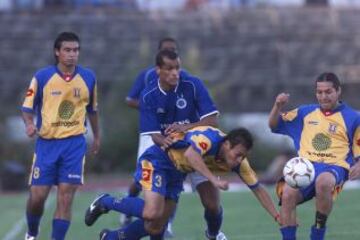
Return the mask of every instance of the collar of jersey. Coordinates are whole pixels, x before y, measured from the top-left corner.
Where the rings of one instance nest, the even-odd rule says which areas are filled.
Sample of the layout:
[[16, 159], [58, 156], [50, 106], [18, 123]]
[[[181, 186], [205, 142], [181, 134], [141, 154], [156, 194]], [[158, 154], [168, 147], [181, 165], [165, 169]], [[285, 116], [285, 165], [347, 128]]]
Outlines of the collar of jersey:
[[[157, 82], [159, 90], [165, 95], [167, 95], [167, 92], [161, 88], [160, 83], [158, 78]], [[176, 87], [174, 88], [173, 92], [177, 92], [178, 87], [180, 82], [180, 78], [179, 80]], [[168, 92], [170, 92], [169, 90]]]
[[74, 77], [78, 72], [78, 66], [75, 66], [75, 69], [72, 75], [71, 76], [70, 80], [68, 81], [65, 80], [64, 75], [57, 66], [56, 64], [55, 67], [56, 71], [62, 79], [66, 82], [71, 82]]

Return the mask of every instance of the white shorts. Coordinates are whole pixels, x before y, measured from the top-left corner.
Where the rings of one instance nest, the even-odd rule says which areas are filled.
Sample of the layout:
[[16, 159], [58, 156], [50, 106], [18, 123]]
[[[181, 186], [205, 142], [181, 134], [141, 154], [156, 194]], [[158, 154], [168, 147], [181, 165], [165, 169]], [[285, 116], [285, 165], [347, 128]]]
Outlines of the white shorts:
[[145, 151], [145, 150], [153, 145], [154, 145], [154, 143], [152, 139], [151, 135], [139, 135], [139, 143], [138, 147], [137, 160]]
[[193, 172], [188, 174], [188, 177], [191, 183], [192, 190], [193, 192], [197, 191], [197, 186], [202, 183], [208, 181], [209, 181], [209, 180], [198, 172]]

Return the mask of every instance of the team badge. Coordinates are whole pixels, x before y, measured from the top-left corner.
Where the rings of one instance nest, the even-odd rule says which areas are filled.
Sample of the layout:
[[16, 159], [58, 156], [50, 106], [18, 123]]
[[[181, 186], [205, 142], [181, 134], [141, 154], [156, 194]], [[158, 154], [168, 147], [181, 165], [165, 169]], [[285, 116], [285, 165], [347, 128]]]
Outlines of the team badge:
[[335, 134], [336, 133], [337, 125], [332, 123], [329, 123], [329, 126], [328, 131], [333, 134]]
[[187, 102], [183, 96], [182, 96], [178, 98], [176, 102], [176, 104], [177, 108], [182, 109], [183, 109], [187, 106]]
[[74, 97], [79, 98], [80, 98], [80, 90], [82, 89], [78, 88], [74, 88], [73, 90], [74, 94]]
[[316, 151], [324, 151], [330, 148], [331, 146], [332, 141], [331, 141], [330, 137], [329, 137], [322, 133], [319, 133], [315, 135], [315, 136], [312, 140], [312, 145]]

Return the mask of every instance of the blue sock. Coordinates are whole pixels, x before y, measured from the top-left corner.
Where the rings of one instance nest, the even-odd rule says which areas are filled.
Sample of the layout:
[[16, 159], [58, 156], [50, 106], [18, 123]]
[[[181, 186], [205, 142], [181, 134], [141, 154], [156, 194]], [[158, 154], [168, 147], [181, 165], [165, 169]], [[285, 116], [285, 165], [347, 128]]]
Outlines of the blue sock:
[[65, 236], [70, 225], [70, 221], [62, 219], [53, 219], [52, 224], [52, 240], [64, 240], [65, 238]]
[[142, 219], [142, 215], [144, 207], [144, 200], [138, 197], [128, 197], [120, 198], [118, 199], [111, 196], [109, 196], [102, 199], [101, 198], [101, 203], [103, 203], [105, 207], [106, 208], [110, 210], [114, 210], [122, 213], [126, 215], [134, 216]]
[[313, 240], [323, 240], [326, 232], [326, 227], [322, 228], [317, 228], [314, 226], [312, 226], [311, 231], [310, 239]]
[[105, 240], [118, 240], [121, 235], [121, 239], [128, 240], [137, 240], [149, 235], [145, 229], [144, 225], [144, 221], [142, 219], [138, 219], [127, 226], [118, 230], [109, 232], [106, 237]]
[[39, 227], [40, 221], [42, 216], [40, 215], [33, 215], [27, 212], [26, 211], [26, 216], [28, 228], [28, 232], [27, 233], [32, 236], [36, 237], [37, 236], [39, 231]]
[[297, 226], [286, 226], [288, 227], [284, 227], [280, 228], [281, 233], [282, 235], [282, 239], [285, 240], [296, 240], [296, 234]]
[[220, 207], [220, 211], [218, 214], [214, 215], [210, 213], [206, 208], [205, 210], [204, 217], [207, 223], [207, 231], [210, 236], [212, 236], [216, 237], [218, 234], [220, 230], [223, 218], [223, 212], [222, 207]]

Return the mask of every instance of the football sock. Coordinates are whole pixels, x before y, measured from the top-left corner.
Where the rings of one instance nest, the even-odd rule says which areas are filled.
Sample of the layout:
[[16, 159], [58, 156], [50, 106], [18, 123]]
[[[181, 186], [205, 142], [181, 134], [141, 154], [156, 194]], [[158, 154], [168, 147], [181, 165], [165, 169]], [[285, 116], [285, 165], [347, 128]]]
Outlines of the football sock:
[[114, 210], [122, 213], [126, 215], [134, 216], [140, 218], [142, 218], [142, 214], [144, 207], [144, 200], [138, 197], [133, 197], [115, 198], [111, 196], [109, 196], [102, 199], [101, 198], [101, 203], [104, 204], [105, 208], [109, 210]]
[[317, 228], [316, 226], [312, 226], [311, 231], [310, 239], [313, 240], [323, 240], [325, 236], [326, 231], [326, 227], [322, 228]]
[[28, 228], [28, 234], [35, 237], [38, 235], [39, 230], [39, 226], [41, 218], [41, 215], [34, 215], [27, 212], [26, 213], [26, 217]]
[[326, 224], [327, 219], [327, 215], [325, 214], [323, 214], [318, 211], [316, 211], [315, 224], [314, 226], [317, 228], [324, 228]]
[[142, 219], [138, 219], [127, 226], [118, 230], [114, 231], [112, 231], [107, 235], [106, 240], [113, 240], [122, 239], [126, 240], [141, 239], [141, 238], [149, 235], [145, 229], [144, 225], [144, 221]]
[[62, 219], [53, 219], [52, 224], [52, 240], [64, 240], [65, 238], [65, 236], [70, 225], [70, 221]]
[[284, 227], [280, 228], [280, 229], [282, 236], [282, 240], [296, 240], [296, 233], [297, 227], [295, 226], [286, 226], [288, 227]]
[[223, 218], [223, 211], [221, 206], [220, 209], [219, 213], [215, 214], [215, 215], [206, 209], [205, 210], [204, 217], [207, 223], [207, 231], [210, 236], [217, 236], [220, 230]]

